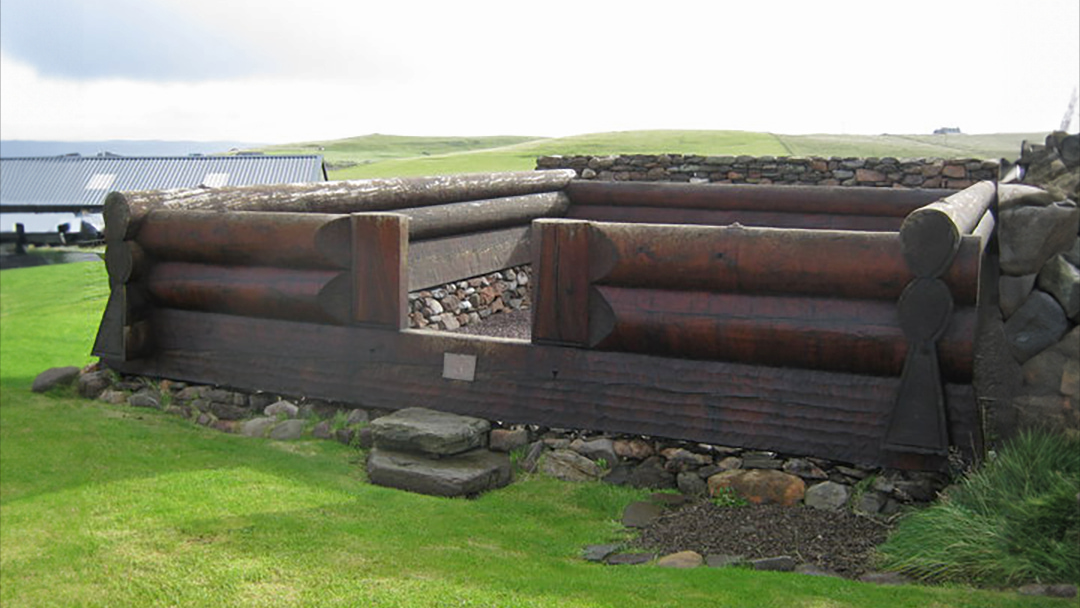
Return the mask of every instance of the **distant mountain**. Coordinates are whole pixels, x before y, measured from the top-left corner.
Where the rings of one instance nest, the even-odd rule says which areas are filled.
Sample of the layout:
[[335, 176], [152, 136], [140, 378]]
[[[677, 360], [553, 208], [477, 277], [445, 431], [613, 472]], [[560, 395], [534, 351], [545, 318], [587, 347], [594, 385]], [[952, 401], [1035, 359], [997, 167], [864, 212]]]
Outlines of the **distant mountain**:
[[233, 149], [244, 149], [261, 146], [262, 144], [247, 142], [217, 141], [206, 142], [194, 141], [128, 140], [85, 141], [75, 142], [23, 140], [2, 140], [0, 144], [0, 157], [57, 156], [75, 153], [86, 156], [93, 155], [104, 152], [125, 156], [182, 156], [192, 154], [212, 154], [228, 152]]

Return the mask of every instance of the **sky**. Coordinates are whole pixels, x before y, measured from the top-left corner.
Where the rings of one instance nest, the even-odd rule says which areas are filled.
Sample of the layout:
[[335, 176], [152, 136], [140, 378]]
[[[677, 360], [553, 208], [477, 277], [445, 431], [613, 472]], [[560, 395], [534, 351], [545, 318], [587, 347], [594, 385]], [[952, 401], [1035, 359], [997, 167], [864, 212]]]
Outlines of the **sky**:
[[274, 143], [326, 140], [376, 133], [408, 135], [563, 135], [641, 129], [710, 129], [805, 133], [928, 133], [939, 127], [960, 127], [965, 133], [1036, 132], [1057, 129], [1080, 78], [1080, 4], [1077, 0], [789, 1], [541, 1], [199, 0], [0, 0], [0, 138], [76, 141], [114, 139], [221, 140]]

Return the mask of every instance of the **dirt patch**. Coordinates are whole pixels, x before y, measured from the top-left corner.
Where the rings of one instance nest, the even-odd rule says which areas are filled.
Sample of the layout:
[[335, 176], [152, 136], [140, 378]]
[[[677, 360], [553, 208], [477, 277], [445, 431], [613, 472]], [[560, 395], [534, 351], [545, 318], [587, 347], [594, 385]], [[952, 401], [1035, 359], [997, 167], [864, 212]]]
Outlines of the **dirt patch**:
[[747, 560], [786, 555], [801, 563], [812, 564], [848, 578], [855, 578], [872, 569], [874, 547], [885, 541], [890, 528], [885, 522], [842, 511], [828, 511], [806, 507], [757, 506], [719, 507], [707, 501], [688, 505], [664, 515], [642, 531], [635, 544], [641, 548], [663, 554], [692, 550], [704, 556], [711, 554], [741, 556]]
[[531, 312], [528, 308], [491, 315], [482, 322], [461, 327], [456, 333], [493, 337], [510, 338], [526, 340], [531, 340]]

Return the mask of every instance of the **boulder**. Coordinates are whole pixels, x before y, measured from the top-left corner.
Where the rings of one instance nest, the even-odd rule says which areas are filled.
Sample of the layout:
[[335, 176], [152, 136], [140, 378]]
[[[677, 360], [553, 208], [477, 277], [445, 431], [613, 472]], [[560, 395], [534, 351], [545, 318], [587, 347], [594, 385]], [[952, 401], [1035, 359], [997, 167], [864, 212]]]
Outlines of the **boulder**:
[[263, 410], [264, 415], [270, 417], [275, 417], [296, 418], [299, 413], [299, 407], [296, 405], [286, 400], [280, 400], [265, 407]]
[[1002, 275], [999, 279], [999, 305], [1003, 315], [1006, 319], [1013, 315], [1027, 299], [1035, 285], [1038, 274], [1028, 274], [1020, 276], [1014, 276]]
[[505, 452], [511, 452], [516, 449], [524, 447], [529, 444], [529, 432], [525, 429], [494, 429], [490, 431], [489, 440], [489, 448], [494, 451]]
[[827, 479], [827, 474], [819, 467], [807, 460], [802, 458], [795, 458], [787, 460], [782, 467], [783, 472], [798, 476], [803, 479], [820, 480]]
[[804, 500], [806, 505], [815, 508], [834, 511], [839, 510], [845, 506], [850, 496], [850, 490], [849, 486], [831, 481], [826, 481], [806, 488]]
[[754, 470], [739, 470], [725, 471], [712, 476], [708, 480], [708, 488], [710, 496], [715, 496], [724, 488], [731, 488], [749, 502], [756, 504], [778, 504], [791, 507], [803, 499], [806, 486], [802, 479], [790, 474], [768, 469], [756, 469]]
[[1018, 362], [1023, 363], [1038, 353], [1060, 341], [1069, 329], [1069, 322], [1062, 308], [1053, 297], [1039, 290], [1035, 290], [1027, 300], [1003, 326], [1010, 351]]
[[485, 446], [490, 423], [485, 420], [422, 408], [406, 408], [374, 420], [371, 425], [375, 447], [383, 450], [413, 452], [437, 456], [449, 456]]
[[652, 456], [654, 453], [652, 446], [647, 442], [641, 439], [632, 439], [628, 440], [617, 440], [613, 442], [613, 449], [617, 456], [635, 460], [644, 460]]
[[424, 494], [449, 497], [474, 495], [507, 485], [512, 477], [509, 456], [479, 449], [445, 458], [434, 459], [415, 454], [375, 448], [369, 454], [367, 469], [369, 479], [373, 484]]
[[662, 460], [659, 456], [652, 456], [631, 470], [627, 481], [632, 487], [641, 488], [667, 489], [676, 487], [675, 476], [664, 468]]
[[302, 435], [306, 424], [304, 420], [296, 419], [291, 419], [282, 422], [273, 427], [269, 434], [269, 438], [277, 440], [292, 440], [300, 438]]
[[548, 454], [540, 461], [540, 470], [544, 473], [560, 480], [574, 482], [581, 482], [598, 480], [603, 474], [603, 469], [593, 461], [569, 449], [558, 449]]
[[370, 417], [367, 411], [363, 409], [357, 408], [349, 410], [349, 411], [346, 417], [346, 424], [351, 426], [352, 425], [364, 424], [370, 421]]
[[618, 461], [618, 457], [614, 450], [613, 441], [603, 437], [586, 440], [579, 439], [572, 442], [569, 448], [588, 458], [599, 463], [601, 460], [609, 467], [614, 466]]
[[209, 410], [214, 416], [220, 420], [240, 420], [247, 417], [248, 413], [246, 408], [228, 403], [214, 401], [210, 403]]
[[1070, 248], [1080, 225], [1080, 208], [1070, 200], [1059, 200], [1045, 191], [1028, 186], [1001, 184], [999, 188], [999, 221], [1000, 265], [1003, 273], [1015, 276], [1037, 273], [1049, 258]]
[[1039, 288], [1053, 296], [1065, 311], [1067, 317], [1075, 322], [1080, 318], [1080, 269], [1070, 263], [1061, 255], [1056, 255], [1045, 263], [1039, 273], [1037, 284]]
[[334, 438], [334, 430], [332, 427], [331, 422], [327, 420], [324, 420], [317, 423], [312, 429], [312, 436], [317, 439], [329, 440]]
[[266, 417], [260, 417], [244, 422], [240, 430], [240, 434], [250, 437], [264, 437], [269, 429], [273, 427], [278, 422], [276, 418]]
[[95, 399], [112, 384], [112, 380], [108, 372], [102, 371], [95, 371], [82, 374], [78, 376], [77, 385], [78, 392], [82, 397], [90, 399]]
[[692, 551], [684, 551], [664, 556], [658, 560], [656, 565], [660, 567], [686, 569], [698, 567], [704, 565], [704, 559], [699, 553]]
[[707, 483], [696, 472], [688, 471], [680, 472], [676, 477], [676, 483], [679, 491], [688, 496], [698, 496], [707, 494]]
[[136, 407], [154, 409], [161, 409], [161, 399], [159, 394], [151, 390], [143, 390], [131, 396], [128, 400], [129, 406]]
[[64, 386], [69, 385], [76, 380], [80, 372], [80, 368], [72, 366], [47, 369], [36, 376], [32, 384], [31, 391], [38, 393], [45, 392], [59, 386]]

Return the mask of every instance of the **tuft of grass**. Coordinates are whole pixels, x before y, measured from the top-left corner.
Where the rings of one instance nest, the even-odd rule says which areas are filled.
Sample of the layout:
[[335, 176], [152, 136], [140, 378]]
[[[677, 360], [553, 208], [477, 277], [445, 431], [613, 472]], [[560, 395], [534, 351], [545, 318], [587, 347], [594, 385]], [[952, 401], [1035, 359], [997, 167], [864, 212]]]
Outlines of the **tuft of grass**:
[[745, 498], [740, 495], [732, 487], [720, 487], [712, 497], [711, 502], [715, 505], [722, 508], [728, 508], [748, 506], [750, 504]]
[[933, 506], [904, 518], [888, 541], [879, 550], [883, 567], [930, 581], [973, 583], [990, 586], [1010, 586], [1034, 581], [1050, 583], [1068, 582], [1080, 585], [1080, 440], [1057, 434], [1025, 432], [1006, 445], [997, 456], [966, 477]]

